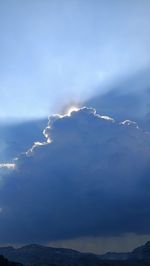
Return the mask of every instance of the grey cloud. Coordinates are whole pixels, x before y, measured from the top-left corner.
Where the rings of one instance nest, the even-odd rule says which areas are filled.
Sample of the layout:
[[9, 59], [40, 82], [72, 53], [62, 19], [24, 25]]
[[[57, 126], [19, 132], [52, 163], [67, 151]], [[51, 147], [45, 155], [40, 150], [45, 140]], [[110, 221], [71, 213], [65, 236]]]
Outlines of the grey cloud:
[[10, 120], [9, 119], [7, 123], [0, 123], [0, 148], [1, 146], [0, 153], [0, 158], [1, 158], [0, 162], [5, 162], [10, 160], [10, 161], [14, 158], [20, 155], [20, 153], [24, 152], [31, 147], [32, 143], [38, 141], [44, 141], [44, 137], [42, 133], [42, 132], [45, 127], [47, 123], [47, 119], [42, 119], [40, 120], [34, 120], [30, 121], [18, 122], [19, 123]]
[[15, 170], [3, 178], [3, 185], [1, 186], [0, 201], [0, 206], [2, 210], [0, 214], [0, 228], [1, 242], [39, 242], [85, 236], [115, 236], [127, 233], [134, 233], [145, 234], [150, 233], [149, 227], [150, 219], [149, 201], [150, 197], [148, 189], [149, 181], [150, 139], [150, 134], [138, 128], [136, 124], [132, 123], [121, 123], [111, 119], [98, 115], [94, 109], [85, 107], [80, 109], [69, 116], [54, 116], [49, 118], [48, 126], [46, 130], [47, 138], [51, 138], [51, 143], [44, 143], [44, 145], [35, 145], [30, 154], [22, 154], [17, 161]]
[[135, 74], [123, 79], [121, 79], [108, 89], [104, 93], [100, 95], [97, 94], [84, 103], [87, 105], [96, 108], [97, 112], [108, 115], [113, 116], [117, 120], [124, 120], [128, 119], [135, 120], [139, 123], [140, 126], [146, 130], [150, 130], [150, 96], [150, 74], [149, 76], [150, 69], [148, 68], [141, 71], [135, 73]]

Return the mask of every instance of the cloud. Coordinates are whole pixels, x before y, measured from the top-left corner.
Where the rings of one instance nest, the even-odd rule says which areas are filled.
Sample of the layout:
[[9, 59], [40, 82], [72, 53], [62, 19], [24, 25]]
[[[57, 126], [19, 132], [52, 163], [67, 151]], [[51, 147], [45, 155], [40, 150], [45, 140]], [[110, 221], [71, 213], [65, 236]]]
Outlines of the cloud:
[[149, 68], [142, 71], [138, 71], [133, 75], [129, 76], [126, 78], [118, 80], [106, 91], [102, 95], [98, 94], [92, 97], [87, 101], [85, 101], [85, 105], [90, 106], [96, 108], [97, 112], [101, 113], [101, 114], [113, 116], [117, 120], [127, 120], [125, 119], [136, 120], [140, 126], [147, 130], [150, 130], [149, 122], [150, 112], [150, 96], [149, 98], [150, 91], [149, 89], [150, 87]]
[[10, 169], [14, 169], [15, 168], [15, 164], [13, 163], [3, 163], [1, 164], [0, 165], [0, 169], [3, 168]]
[[0, 123], [0, 147], [1, 145], [0, 153], [1, 163], [3, 162], [10, 161], [12, 164], [12, 159], [19, 156], [20, 153], [25, 152], [30, 148], [33, 142], [42, 142], [44, 141], [44, 137], [42, 134], [42, 132], [45, 127], [47, 123], [47, 119], [36, 120], [21, 122], [19, 121], [18, 123], [8, 119], [7, 123]]
[[3, 210], [0, 219], [0, 228], [1, 242], [11, 242], [15, 243], [32, 242], [43, 242], [87, 236], [92, 236], [109, 237], [132, 233], [145, 235], [150, 233], [149, 226], [150, 220], [149, 199], [150, 201], [149, 188], [149, 183], [150, 137], [150, 133], [142, 131], [137, 125], [128, 121], [124, 123], [117, 122], [113, 119], [97, 114], [95, 109], [84, 107], [70, 113], [70, 115], [54, 115], [49, 118], [48, 125], [44, 132], [48, 141], [45, 139], [44, 143], [35, 143], [29, 153], [21, 154], [16, 163], [16, 168], [7, 175], [2, 176], [3, 182], [0, 193], [0, 205]]

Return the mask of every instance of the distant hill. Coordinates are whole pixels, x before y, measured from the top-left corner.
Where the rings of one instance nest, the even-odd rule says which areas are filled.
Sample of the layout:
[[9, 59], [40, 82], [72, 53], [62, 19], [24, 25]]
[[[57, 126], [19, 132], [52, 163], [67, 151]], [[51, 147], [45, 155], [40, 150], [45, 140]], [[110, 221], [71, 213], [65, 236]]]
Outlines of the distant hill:
[[150, 265], [150, 241], [149, 240], [146, 244], [135, 249], [131, 252], [127, 253], [121, 253], [109, 252], [105, 254], [100, 256], [101, 259], [104, 260], [129, 260], [127, 261], [132, 260], [136, 260], [140, 261], [141, 260], [148, 261], [149, 263], [148, 265]]
[[130, 259], [136, 259], [140, 260], [144, 259], [145, 260], [149, 260], [150, 262], [150, 242], [149, 240], [146, 244], [135, 249], [133, 251], [130, 255], [130, 257], [129, 255]]
[[1, 255], [0, 258], [0, 265], [3, 266], [21, 266], [22, 264], [8, 261], [8, 260]]
[[[13, 261], [22, 263], [22, 265], [27, 266], [150, 266], [150, 242], [147, 242], [145, 245], [137, 248], [130, 253], [112, 253], [110, 252], [103, 255], [97, 255], [90, 253], [82, 253], [74, 250], [61, 248], [57, 248], [47, 247], [35, 244], [29, 245], [16, 249], [12, 247], [0, 247], [0, 254], [4, 255], [7, 259]], [[19, 265], [21, 264], [7, 264], [3, 264], [0, 261], [0, 265], [8, 265], [12, 266]], [[0, 258], [4, 260], [4, 263], [8, 263], [2, 256]]]

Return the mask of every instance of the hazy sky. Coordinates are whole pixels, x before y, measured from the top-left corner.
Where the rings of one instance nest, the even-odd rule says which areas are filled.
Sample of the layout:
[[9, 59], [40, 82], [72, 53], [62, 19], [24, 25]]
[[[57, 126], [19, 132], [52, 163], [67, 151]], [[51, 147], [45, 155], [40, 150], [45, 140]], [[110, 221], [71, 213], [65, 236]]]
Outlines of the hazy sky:
[[150, 1], [148, 0], [97, 0], [92, 1], [86, 0], [21, 0], [2, 0], [0, 3], [0, 30], [1, 34], [0, 49], [0, 118], [15, 117], [21, 118], [42, 117], [60, 110], [63, 106], [72, 102], [81, 102], [95, 93], [96, 90], [103, 91], [103, 88], [124, 76], [131, 75], [137, 71], [149, 66], [150, 58], [149, 50], [150, 44]]

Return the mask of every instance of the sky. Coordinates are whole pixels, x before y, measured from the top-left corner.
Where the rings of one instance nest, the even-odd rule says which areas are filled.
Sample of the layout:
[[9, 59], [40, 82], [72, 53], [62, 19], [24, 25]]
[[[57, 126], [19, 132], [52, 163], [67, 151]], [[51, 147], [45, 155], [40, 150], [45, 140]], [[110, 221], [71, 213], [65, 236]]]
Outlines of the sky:
[[80, 105], [86, 100], [97, 93], [102, 94], [123, 78], [127, 78], [133, 74], [149, 67], [150, 59], [149, 51], [150, 41], [150, 18], [149, 14], [150, 4], [149, 0], [129, 0], [115, 1], [108, 0], [104, 1], [100, 0], [88, 1], [90, 0], [62, 0], [50, 1], [46, 0], [14, 1], [6, 0], [8, 1], [0, 1], [0, 29], [1, 33], [0, 52], [1, 63], [0, 68], [0, 119], [5, 121], [5, 118], [22, 119], [29, 119], [45, 117], [49, 115], [63, 110], [64, 106], [74, 103]]
[[[124, 0], [88, 1], [63, 0], [48, 1], [44, 0], [28, 1], [0, 1], [0, 29], [1, 33], [0, 52], [1, 63], [0, 68], [0, 189], [0, 245], [19, 245], [31, 243], [40, 243], [48, 245], [67, 247], [98, 253], [109, 251], [128, 251], [150, 239], [149, 181], [150, 141], [150, 80], [149, 76], [150, 62], [150, 0]], [[72, 112], [68, 108], [73, 107]]]

